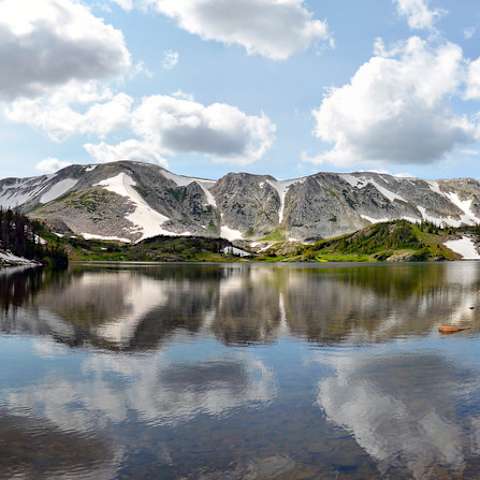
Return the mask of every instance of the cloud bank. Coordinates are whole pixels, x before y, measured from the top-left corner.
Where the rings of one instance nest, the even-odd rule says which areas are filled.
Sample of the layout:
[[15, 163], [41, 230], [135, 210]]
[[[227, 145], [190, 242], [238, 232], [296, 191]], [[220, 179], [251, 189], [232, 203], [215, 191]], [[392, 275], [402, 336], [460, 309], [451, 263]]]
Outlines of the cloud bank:
[[444, 10], [431, 8], [426, 0], [393, 0], [397, 5], [397, 10], [399, 15], [406, 18], [410, 28], [417, 30], [432, 30], [437, 20], [446, 13]]
[[2, 74], [0, 78], [0, 99], [11, 100], [20, 97], [37, 97], [72, 81], [80, 82], [111, 78], [126, 72], [131, 66], [130, 54], [126, 46], [122, 32], [107, 24], [101, 19], [93, 15], [87, 7], [75, 0], [1, 0], [0, 5], [0, 63], [2, 67]]
[[470, 96], [478, 95], [476, 79], [477, 61], [471, 65], [471, 80], [466, 77], [467, 63], [459, 46], [447, 41], [435, 46], [419, 37], [413, 37], [388, 52], [381, 41], [377, 41], [375, 55], [358, 69], [348, 84], [329, 91], [318, 108], [313, 111], [315, 122], [314, 135], [322, 141], [333, 145], [332, 149], [313, 158], [314, 163], [329, 163], [340, 166], [349, 166], [359, 162], [369, 163], [420, 164], [430, 163], [442, 158], [457, 146], [473, 142], [478, 138], [477, 126], [472, 120], [453, 111], [452, 97], [463, 95], [463, 89], [467, 88]]
[[206, 40], [212, 40], [231, 45], [238, 45], [246, 49], [249, 55], [259, 55], [274, 60], [286, 60], [294, 54], [306, 49], [316, 42], [333, 42], [328, 26], [326, 21], [315, 19], [312, 13], [305, 6], [303, 0], [211, 0], [144, 0], [143, 3], [152, 7], [157, 11], [173, 19], [181, 28]]
[[42, 173], [47, 174], [51, 174], [56, 172], [71, 165], [71, 163], [54, 158], [48, 158], [37, 162], [36, 169]]
[[101, 144], [88, 144], [84, 147], [99, 162], [133, 159], [140, 152], [146, 157], [161, 163], [164, 157], [179, 154], [204, 154], [216, 160], [247, 164], [257, 161], [269, 150], [275, 138], [276, 127], [266, 115], [250, 116], [233, 106], [219, 103], [215, 103], [207, 106], [191, 100], [170, 96], [157, 95], [145, 98], [136, 110], [132, 113], [131, 128], [137, 138], [128, 140], [115, 145]]

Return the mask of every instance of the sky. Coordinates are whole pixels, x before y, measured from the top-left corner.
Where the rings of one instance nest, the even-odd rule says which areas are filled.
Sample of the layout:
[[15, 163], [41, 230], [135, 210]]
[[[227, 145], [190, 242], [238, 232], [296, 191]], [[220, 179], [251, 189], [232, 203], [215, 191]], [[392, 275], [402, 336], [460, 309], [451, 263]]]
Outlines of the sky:
[[47, 174], [70, 164], [88, 164], [122, 160], [148, 161], [185, 175], [218, 178], [231, 171], [270, 174], [282, 180], [322, 171], [343, 172], [370, 170], [425, 178], [480, 177], [480, 7], [475, 0], [206, 0], [0, 0], [0, 177]]

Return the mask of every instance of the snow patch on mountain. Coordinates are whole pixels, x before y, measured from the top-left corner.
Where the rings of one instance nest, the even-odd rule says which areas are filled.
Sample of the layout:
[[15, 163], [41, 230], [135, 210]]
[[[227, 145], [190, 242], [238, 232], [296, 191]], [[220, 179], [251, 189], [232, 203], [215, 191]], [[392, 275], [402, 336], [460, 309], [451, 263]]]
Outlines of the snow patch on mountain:
[[171, 180], [179, 186], [187, 186], [195, 182], [201, 187], [205, 194], [207, 200], [207, 204], [217, 209], [217, 204], [213, 194], [209, 191], [209, 187], [214, 186], [216, 182], [212, 180], [203, 179], [178, 175], [172, 173], [165, 170], [161, 173], [167, 179]]
[[243, 258], [252, 257], [251, 253], [248, 252], [244, 250], [232, 246], [228, 246], [223, 249], [223, 253], [226, 255], [235, 256]]
[[456, 240], [452, 240], [445, 243], [445, 246], [454, 252], [462, 256], [463, 260], [480, 260], [480, 255], [473, 241], [468, 237], [465, 236], [460, 239]]
[[457, 221], [450, 217], [446, 218], [442, 218], [431, 215], [428, 213], [426, 207], [418, 206], [417, 208], [421, 214], [423, 220], [430, 222], [436, 225], [441, 226], [447, 225], [449, 226], [456, 227], [460, 226], [461, 222]]
[[368, 183], [372, 184], [383, 196], [387, 198], [390, 202], [399, 201], [406, 203], [408, 203], [403, 197], [390, 190], [387, 189], [379, 184], [375, 181], [370, 179]]
[[[81, 235], [85, 240], [89, 240], [110, 241], [116, 241], [122, 243], [131, 243], [131, 240], [124, 238], [112, 236], [104, 236], [86, 233], [82, 233]], [[54, 235], [58, 235], [60, 234], [56, 234]]]
[[449, 192], [451, 193], [446, 194], [449, 200], [463, 212], [461, 219], [461, 223], [468, 225], [475, 225], [480, 223], [480, 219], [474, 214], [472, 210], [472, 206], [473, 200], [471, 199], [465, 200], [461, 200], [457, 193]]
[[191, 177], [180, 175], [175, 174], [166, 170], [162, 170], [162, 174], [164, 177], [173, 181], [179, 186], [187, 186], [194, 182], [201, 184], [202, 183], [208, 184], [213, 186], [216, 182], [213, 180], [199, 178]]
[[18, 180], [11, 184], [4, 185], [0, 192], [0, 207], [7, 209], [20, 207], [34, 200], [45, 188], [46, 183], [49, 179], [48, 175], [34, 179], [30, 179]]
[[[363, 188], [370, 184], [374, 186], [380, 193], [390, 201], [393, 202], [396, 200], [406, 203], [408, 203], [403, 197], [392, 191], [384, 187], [374, 180], [374, 179], [362, 176], [355, 176], [351, 174], [340, 174], [339, 176], [353, 187], [356, 188]], [[386, 177], [381, 179], [386, 183], [390, 183]]]
[[356, 188], [360, 186], [365, 186], [364, 181], [360, 178], [350, 174], [341, 174], [338, 176], [348, 183], [354, 188]]
[[[392, 219], [387, 217], [383, 218], [376, 219], [363, 214], [362, 213], [361, 218], [368, 221], [373, 224], [384, 223], [393, 221]], [[396, 219], [399, 220], [404, 220], [414, 224], [416, 223], [420, 223], [421, 221], [420, 219], [408, 216], [403, 216]]]
[[163, 229], [162, 225], [167, 222], [169, 218], [161, 214], [149, 206], [134, 187], [136, 186], [136, 182], [128, 175], [122, 172], [116, 176], [99, 182], [96, 186], [100, 186], [105, 189], [122, 197], [126, 198], [136, 207], [133, 213], [129, 214], [126, 218], [133, 224], [135, 229], [133, 233], [138, 233], [142, 235], [139, 241], [149, 238], [161, 235], [170, 236], [176, 236], [177, 234]]
[[198, 184], [200, 185], [206, 196], [207, 200], [207, 204], [215, 208], [217, 208], [217, 204], [214, 196], [213, 195], [203, 183]]
[[[430, 222], [438, 226], [443, 227], [447, 226], [456, 228], [460, 227], [466, 223], [464, 220], [465, 215], [463, 215], [461, 220], [457, 220], [454, 218], [449, 216], [447, 217], [438, 217], [428, 214], [425, 208], [421, 206], [417, 207], [421, 214], [423, 220]], [[472, 223], [468, 222], [467, 225], [472, 225]]]
[[75, 179], [67, 178], [56, 183], [45, 193], [40, 197], [40, 203], [45, 204], [55, 200], [61, 197], [75, 187], [78, 182], [79, 181]]
[[444, 195], [444, 192], [441, 191], [439, 183], [434, 181], [428, 181], [429, 188], [434, 192], [440, 195]]
[[282, 224], [284, 219], [286, 196], [291, 186], [300, 183], [304, 182], [305, 180], [304, 178], [295, 179], [284, 181], [274, 181], [268, 180], [268, 182], [277, 192], [279, 196], [280, 200], [279, 219], [279, 223]]
[[239, 240], [243, 238], [243, 234], [239, 231], [228, 227], [229, 226], [222, 226], [221, 229], [221, 238], [231, 241]]
[[361, 218], [373, 224], [382, 223], [384, 223], [390, 221], [390, 219], [388, 218], [382, 218], [376, 219], [363, 214], [362, 213]]

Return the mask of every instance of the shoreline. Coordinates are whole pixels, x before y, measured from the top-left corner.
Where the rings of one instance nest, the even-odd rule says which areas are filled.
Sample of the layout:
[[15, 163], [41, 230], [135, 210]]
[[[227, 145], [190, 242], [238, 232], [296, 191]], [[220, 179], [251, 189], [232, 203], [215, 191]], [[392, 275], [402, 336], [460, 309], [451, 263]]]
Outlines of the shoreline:
[[356, 262], [352, 261], [338, 262], [302, 262], [298, 261], [288, 262], [242, 261], [208, 262], [192, 261], [171, 261], [173, 262], [161, 261], [157, 262], [151, 261], [90, 261], [86, 260], [70, 261], [69, 264], [74, 265], [122, 266], [146, 266], [169, 265], [267, 265], [286, 266], [290, 265], [305, 266], [336, 266], [340, 265], [347, 266], [374, 266], [387, 265], [391, 266], [396, 265], [421, 265], [430, 264], [453, 263], [461, 263], [480, 262], [480, 260], [445, 260], [441, 261], [389, 262]]

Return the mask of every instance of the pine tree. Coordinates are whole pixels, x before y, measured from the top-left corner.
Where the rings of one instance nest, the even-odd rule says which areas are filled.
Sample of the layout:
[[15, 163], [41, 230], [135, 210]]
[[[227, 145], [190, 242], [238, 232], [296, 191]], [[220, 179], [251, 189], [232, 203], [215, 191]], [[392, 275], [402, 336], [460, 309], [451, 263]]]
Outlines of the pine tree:
[[10, 252], [17, 256], [39, 261], [43, 263], [48, 263], [57, 266], [66, 266], [68, 263], [68, 258], [66, 252], [58, 245], [43, 245], [38, 232], [42, 232], [42, 226], [39, 222], [31, 220], [27, 217], [19, 212], [10, 209], [6, 210], [0, 208], [0, 249]]

